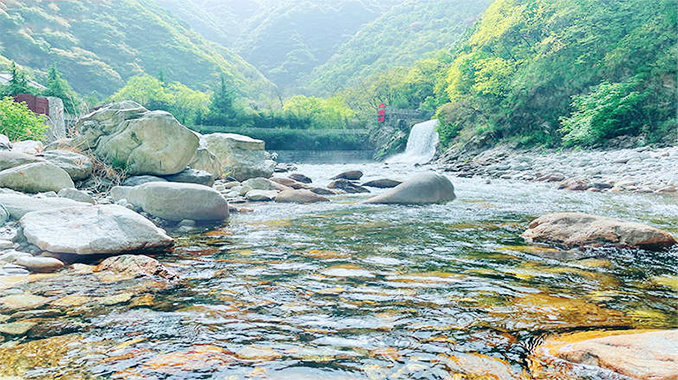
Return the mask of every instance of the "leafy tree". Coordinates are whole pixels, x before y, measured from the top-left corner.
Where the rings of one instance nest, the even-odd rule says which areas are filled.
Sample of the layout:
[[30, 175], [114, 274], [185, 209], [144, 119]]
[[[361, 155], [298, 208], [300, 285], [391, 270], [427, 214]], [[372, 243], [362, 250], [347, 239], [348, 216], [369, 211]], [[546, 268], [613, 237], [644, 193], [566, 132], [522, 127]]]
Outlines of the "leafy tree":
[[286, 115], [301, 120], [308, 120], [310, 129], [335, 129], [348, 128], [350, 119], [354, 117], [355, 113], [344, 102], [341, 98], [335, 97], [327, 99], [297, 95], [286, 101], [283, 110]]
[[45, 132], [50, 128], [46, 125], [44, 116], [34, 114], [25, 103], [17, 103], [10, 97], [5, 97], [0, 100], [0, 133], [4, 134], [12, 141], [33, 139], [36, 140], [41, 140], [45, 138]]
[[70, 114], [75, 114], [77, 113], [80, 102], [76, 93], [72, 89], [66, 80], [62, 78], [62, 74], [57, 69], [56, 65], [52, 65], [49, 70], [48, 73], [47, 89], [41, 94], [45, 96], [57, 97], [63, 100], [65, 111]]

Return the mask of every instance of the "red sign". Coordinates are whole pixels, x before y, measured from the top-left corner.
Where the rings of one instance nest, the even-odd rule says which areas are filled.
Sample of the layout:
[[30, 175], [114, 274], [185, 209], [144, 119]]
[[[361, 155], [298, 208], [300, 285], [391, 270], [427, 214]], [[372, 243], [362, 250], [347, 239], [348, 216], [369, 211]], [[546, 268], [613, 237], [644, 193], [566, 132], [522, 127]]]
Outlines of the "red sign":
[[381, 103], [378, 108], [378, 121], [379, 123], [383, 123], [385, 122], [386, 114], [386, 105], [383, 103]]

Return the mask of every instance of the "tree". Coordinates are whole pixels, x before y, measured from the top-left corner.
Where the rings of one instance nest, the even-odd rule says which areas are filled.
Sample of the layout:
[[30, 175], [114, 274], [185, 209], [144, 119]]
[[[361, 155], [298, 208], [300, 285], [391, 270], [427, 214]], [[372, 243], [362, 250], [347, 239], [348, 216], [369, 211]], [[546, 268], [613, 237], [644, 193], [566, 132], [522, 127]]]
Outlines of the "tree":
[[48, 76], [47, 89], [41, 94], [45, 96], [56, 97], [62, 99], [66, 112], [70, 114], [76, 114], [80, 101], [66, 80], [62, 78], [62, 74], [57, 69], [56, 65], [52, 65], [48, 72]]
[[17, 103], [10, 96], [0, 99], [0, 133], [4, 134], [12, 141], [32, 139], [35, 140], [41, 140], [45, 138], [45, 133], [49, 127], [45, 124], [45, 120], [44, 116], [34, 114], [25, 103]]
[[10, 69], [11, 78], [9, 84], [6, 89], [7, 95], [12, 96], [25, 93], [30, 93], [32, 92], [28, 84], [28, 80], [27, 75], [24, 71], [17, 67], [14, 61], [12, 61]]
[[205, 118], [207, 123], [224, 126], [231, 124], [238, 117], [238, 111], [235, 104], [237, 97], [236, 90], [231, 79], [222, 74], [220, 78], [220, 84], [213, 93], [211, 97], [211, 102], [209, 106], [209, 111]]

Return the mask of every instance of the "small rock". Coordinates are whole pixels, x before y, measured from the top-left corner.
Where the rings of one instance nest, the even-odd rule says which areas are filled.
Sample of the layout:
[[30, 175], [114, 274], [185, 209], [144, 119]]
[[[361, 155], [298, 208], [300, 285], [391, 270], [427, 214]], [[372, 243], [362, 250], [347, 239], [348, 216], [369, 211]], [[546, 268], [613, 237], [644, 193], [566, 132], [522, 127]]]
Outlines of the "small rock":
[[288, 188], [280, 184], [266, 178], [254, 178], [246, 180], [242, 184], [243, 187], [248, 187], [254, 190], [272, 190], [281, 191]]
[[32, 140], [25, 140], [23, 141], [18, 141], [13, 143], [12, 152], [16, 152], [28, 154], [33, 155], [41, 152], [44, 148], [43, 142]]
[[350, 181], [346, 179], [337, 179], [330, 183], [327, 187], [331, 189], [337, 189], [345, 191], [347, 193], [353, 194], [360, 193], [369, 193], [369, 190]]
[[0, 305], [5, 308], [16, 310], [27, 309], [32, 309], [37, 308], [44, 305], [49, 302], [49, 298], [34, 295], [30, 294], [15, 294], [0, 298]]
[[150, 257], [142, 255], [122, 255], [108, 258], [101, 262], [98, 266], [94, 268], [94, 273], [103, 272], [109, 272], [117, 274], [130, 276], [130, 278], [139, 277], [157, 276], [172, 281], [180, 280], [178, 274], [162, 265], [159, 261]]
[[377, 179], [379, 180], [374, 180], [363, 183], [362, 186], [366, 187], [381, 188], [392, 188], [397, 186], [403, 182], [395, 180], [387, 179]]
[[[10, 249], [13, 248], [13, 244], [11, 241], [5, 240], [0, 240], [0, 250]], [[0, 209], [1, 211], [1, 207]]]
[[36, 322], [22, 321], [14, 322], [10, 323], [0, 324], [0, 333], [17, 336], [24, 335], [32, 328], [37, 324]]
[[300, 203], [305, 204], [323, 202], [328, 202], [329, 199], [305, 189], [299, 190], [285, 190], [280, 193], [275, 197], [275, 201], [279, 203]]
[[250, 201], [273, 201], [276, 197], [278, 195], [278, 191], [272, 190], [251, 190], [246, 193], [245, 197]]
[[302, 174], [298, 173], [295, 173], [291, 174], [287, 177], [298, 182], [308, 184], [312, 183], [312, 179]]
[[349, 171], [343, 172], [331, 178], [332, 179], [334, 180], [339, 179], [345, 179], [351, 181], [356, 181], [363, 177], [363, 172], [359, 170], [353, 170]]
[[215, 179], [213, 175], [206, 171], [188, 168], [183, 171], [179, 173], [173, 175], [167, 176], [162, 177], [170, 182], [189, 183], [199, 184], [210, 187], [214, 185]]
[[70, 175], [73, 180], [78, 181], [84, 180], [88, 178], [92, 175], [93, 168], [93, 164], [90, 158], [84, 155], [70, 151], [62, 150], [52, 150], [43, 152], [37, 156], [43, 158], [47, 161], [63, 169]]
[[15, 263], [20, 266], [24, 267], [32, 272], [39, 273], [51, 273], [56, 271], [64, 267], [64, 263], [59, 260], [55, 258], [47, 257], [40, 257], [24, 256], [18, 258]]
[[271, 178], [271, 181], [275, 182], [283, 186], [294, 189], [304, 189], [308, 188], [308, 185], [291, 179], [289, 178]]
[[321, 195], [336, 195], [336, 193], [334, 191], [327, 189], [319, 187], [315, 187], [310, 189], [311, 192]]

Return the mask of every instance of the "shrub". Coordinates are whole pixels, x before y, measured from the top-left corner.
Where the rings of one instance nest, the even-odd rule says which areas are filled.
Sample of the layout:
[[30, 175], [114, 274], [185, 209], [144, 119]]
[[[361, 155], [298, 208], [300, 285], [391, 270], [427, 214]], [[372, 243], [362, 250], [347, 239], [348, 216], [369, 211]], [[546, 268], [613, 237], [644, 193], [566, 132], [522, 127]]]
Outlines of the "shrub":
[[5, 97], [0, 100], [0, 133], [5, 134], [11, 141], [26, 140], [41, 140], [45, 138], [45, 133], [49, 128], [45, 122], [45, 117], [40, 115], [35, 115], [28, 107], [25, 103], [17, 103], [10, 97]]

